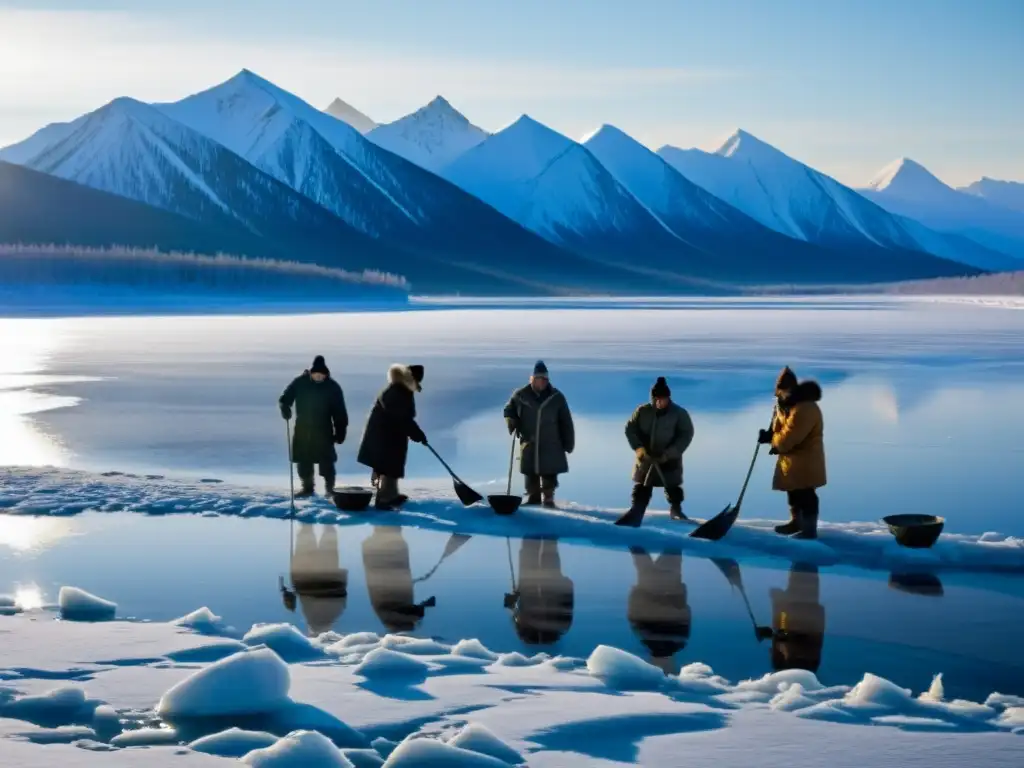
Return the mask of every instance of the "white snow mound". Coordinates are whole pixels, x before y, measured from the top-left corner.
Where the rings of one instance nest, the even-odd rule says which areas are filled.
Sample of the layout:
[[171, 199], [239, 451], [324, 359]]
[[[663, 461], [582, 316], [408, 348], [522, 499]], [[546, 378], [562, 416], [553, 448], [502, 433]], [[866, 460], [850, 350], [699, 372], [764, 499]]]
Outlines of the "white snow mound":
[[282, 738], [271, 746], [250, 752], [241, 758], [241, 762], [257, 768], [354, 768], [354, 764], [326, 737], [314, 731], [295, 731]]
[[587, 661], [587, 668], [591, 675], [602, 680], [610, 688], [624, 691], [639, 690], [653, 690], [665, 686], [666, 677], [662, 670], [623, 650], [600, 644], [592, 653]]
[[85, 621], [100, 621], [113, 619], [116, 615], [117, 605], [112, 602], [96, 596], [76, 587], [62, 586], [59, 592], [58, 603], [61, 617], [66, 620]]
[[277, 737], [265, 732], [249, 731], [234, 727], [224, 731], [197, 739], [189, 744], [189, 748], [194, 751], [226, 758], [241, 758], [253, 751], [267, 748], [277, 743]]
[[449, 745], [498, 759], [510, 765], [519, 765], [525, 763], [523, 756], [504, 742], [483, 725], [476, 723], [470, 723], [446, 743]]
[[278, 624], [256, 624], [243, 636], [242, 641], [246, 644], [253, 647], [261, 645], [267, 646], [287, 662], [294, 662], [307, 660], [323, 656], [323, 651], [315, 645], [292, 624], [282, 623]]
[[431, 668], [428, 664], [404, 654], [384, 648], [377, 648], [366, 655], [361, 663], [354, 668], [354, 672], [369, 679], [388, 678], [419, 678], [428, 674]]
[[391, 754], [385, 763], [383, 768], [508, 768], [508, 763], [490, 756], [480, 754], [429, 738], [409, 738], [400, 744]]
[[287, 665], [269, 648], [257, 648], [231, 655], [204, 668], [173, 686], [161, 698], [156, 711], [164, 717], [204, 717], [271, 713], [289, 704], [290, 676]]

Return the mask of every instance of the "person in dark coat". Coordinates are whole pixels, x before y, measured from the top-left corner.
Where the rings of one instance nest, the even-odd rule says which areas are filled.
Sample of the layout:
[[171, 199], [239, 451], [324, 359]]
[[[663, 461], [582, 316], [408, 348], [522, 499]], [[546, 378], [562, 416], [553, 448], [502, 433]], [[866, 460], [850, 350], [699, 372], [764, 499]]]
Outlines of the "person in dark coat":
[[812, 564], [794, 563], [791, 567], [785, 591], [775, 588], [770, 590], [773, 612], [773, 635], [771, 651], [771, 662], [774, 670], [801, 669], [817, 673], [821, 663], [826, 622], [825, 609], [820, 600], [820, 578], [817, 566]]
[[771, 429], [759, 431], [759, 443], [771, 445], [771, 453], [778, 456], [773, 482], [773, 490], [786, 492], [790, 510], [790, 521], [775, 527], [776, 532], [802, 539], [817, 539], [819, 504], [817, 489], [826, 485], [826, 467], [823, 436], [823, 415], [818, 403], [822, 397], [822, 390], [817, 382], [811, 380], [800, 382], [792, 370], [786, 366], [776, 381], [777, 406]]
[[337, 460], [335, 445], [345, 442], [348, 425], [348, 417], [342, 388], [331, 376], [323, 356], [316, 356], [311, 367], [291, 382], [278, 400], [282, 418], [291, 420], [293, 404], [295, 408], [295, 423], [291, 449], [291, 460], [296, 464], [302, 487], [295, 497], [308, 497], [314, 494], [314, 464], [318, 465], [320, 474], [324, 479], [326, 495], [330, 495], [334, 489], [336, 474], [335, 464]]
[[674, 519], [686, 519], [682, 509], [684, 499], [683, 482], [683, 455], [694, 438], [694, 427], [688, 411], [671, 401], [671, 391], [664, 377], [659, 377], [651, 389], [651, 401], [637, 408], [625, 425], [625, 435], [636, 456], [632, 478], [634, 483], [630, 511], [616, 522], [620, 525], [635, 527], [640, 525], [652, 497], [654, 487], [662, 486], [670, 506], [670, 516]]
[[421, 391], [425, 368], [421, 365], [405, 365], [395, 364], [388, 369], [387, 385], [377, 398], [370, 412], [358, 454], [357, 461], [373, 470], [371, 481], [376, 489], [375, 508], [380, 509], [398, 509], [408, 498], [399, 492], [398, 480], [404, 477], [409, 441], [426, 444], [426, 436], [416, 421], [415, 394]]
[[348, 570], [340, 567], [337, 525], [323, 525], [319, 542], [317, 542], [314, 524], [301, 523], [297, 532], [290, 569], [290, 576], [294, 592], [291, 600], [286, 598], [285, 605], [292, 612], [295, 608], [294, 595], [298, 600], [311, 637], [316, 637], [332, 629], [346, 608], [347, 600]]
[[503, 411], [510, 434], [519, 434], [521, 447], [520, 470], [525, 477], [526, 505], [542, 504], [550, 509], [555, 506], [554, 496], [558, 483], [558, 475], [569, 471], [567, 455], [573, 452], [575, 444], [574, 422], [565, 396], [550, 384], [549, 373], [544, 361], [537, 361], [529, 384], [515, 391]]
[[636, 570], [636, 585], [629, 591], [629, 601], [626, 613], [629, 623], [651, 655], [651, 663], [669, 675], [679, 675], [679, 663], [674, 656], [685, 647], [690, 638], [691, 615], [686, 586], [683, 582], [683, 552], [678, 549], [666, 550], [655, 560], [643, 547], [630, 547], [629, 551], [633, 556], [633, 566]]
[[521, 543], [519, 558], [519, 583], [514, 594], [516, 598], [513, 608], [513, 623], [519, 637], [526, 645], [553, 645], [571, 628], [574, 610], [574, 583], [562, 571], [557, 539], [524, 538]]
[[362, 544], [362, 555], [366, 584], [371, 604], [379, 619], [389, 633], [412, 632], [424, 617], [426, 608], [434, 607], [436, 600], [433, 596], [417, 603], [414, 596], [415, 588], [411, 569], [409, 548], [400, 526], [374, 526], [371, 534]]

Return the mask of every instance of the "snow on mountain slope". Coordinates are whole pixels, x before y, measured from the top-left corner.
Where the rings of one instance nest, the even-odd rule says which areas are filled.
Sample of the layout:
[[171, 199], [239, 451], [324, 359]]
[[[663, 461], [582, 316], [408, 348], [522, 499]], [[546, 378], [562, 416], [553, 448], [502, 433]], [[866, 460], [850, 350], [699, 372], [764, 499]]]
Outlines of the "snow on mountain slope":
[[906, 158], [901, 158], [883, 169], [861, 194], [891, 212], [914, 219], [938, 231], [960, 234], [1009, 255], [1024, 258], [1024, 213], [1008, 209], [981, 198], [949, 187], [918, 163]]
[[394, 122], [376, 127], [366, 137], [379, 146], [403, 157], [428, 170], [437, 171], [490, 136], [486, 131], [474, 125], [440, 95], [416, 111]]
[[[828, 176], [809, 167], [744, 131], [735, 132], [714, 154], [694, 149], [684, 150], [668, 146], [660, 148], [657, 153], [691, 180], [765, 225], [791, 237], [829, 247], [849, 249], [880, 248], [903, 254], [902, 258], [911, 258], [910, 252], [937, 253], [925, 246], [902, 221], [878, 205]], [[1001, 257], [988, 249], [965, 241], [947, 243], [947, 252], [956, 252], [961, 263], [978, 266]]]
[[334, 100], [324, 111], [328, 114], [348, 124], [364, 135], [368, 133], [377, 127], [377, 123], [366, 115], [339, 98], [335, 98]]
[[987, 177], [981, 179], [959, 190], [981, 198], [1015, 211], [1024, 212], [1024, 183], [1012, 181], [998, 180]]
[[654, 239], [660, 245], [684, 245], [610, 174], [585, 147], [524, 115], [511, 125], [495, 134], [441, 170], [444, 176], [513, 219], [554, 242], [571, 242], [594, 237], [640, 235]]

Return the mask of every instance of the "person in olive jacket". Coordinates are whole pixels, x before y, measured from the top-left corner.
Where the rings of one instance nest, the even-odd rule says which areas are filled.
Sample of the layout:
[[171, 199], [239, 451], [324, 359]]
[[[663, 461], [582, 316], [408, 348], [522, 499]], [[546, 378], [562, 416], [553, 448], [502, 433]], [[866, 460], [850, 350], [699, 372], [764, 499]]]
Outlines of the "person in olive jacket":
[[313, 361], [313, 365], [290, 383], [278, 400], [282, 418], [291, 420], [293, 404], [296, 416], [291, 448], [291, 459], [296, 465], [302, 489], [294, 495], [298, 498], [311, 497], [314, 492], [314, 464], [319, 465], [319, 473], [324, 479], [326, 494], [330, 495], [335, 487], [337, 453], [334, 446], [345, 441], [349, 422], [342, 388], [331, 376], [323, 356], [317, 355]]
[[638, 407], [625, 425], [625, 435], [636, 456], [633, 473], [632, 503], [629, 511], [615, 524], [633, 527], [640, 526], [653, 494], [653, 487], [663, 487], [670, 506], [670, 514], [673, 519], [686, 519], [682, 509], [684, 497], [683, 484], [683, 455], [693, 440], [694, 428], [689, 412], [671, 400], [671, 391], [664, 377], [659, 377], [651, 390], [651, 401]]
[[375, 401], [368, 418], [356, 461], [373, 470], [371, 480], [376, 489], [375, 508], [383, 510], [395, 510], [407, 501], [407, 497], [399, 492], [398, 480], [404, 477], [409, 441], [425, 444], [428, 440], [416, 421], [415, 394], [421, 391], [424, 374], [424, 366], [395, 364], [389, 367], [386, 386]]
[[549, 373], [544, 361], [537, 361], [529, 384], [515, 391], [503, 411], [510, 434], [519, 433], [521, 446], [521, 472], [525, 477], [526, 505], [542, 504], [550, 509], [555, 506], [554, 494], [558, 484], [558, 475], [569, 471], [567, 455], [574, 451], [575, 435], [573, 419], [565, 396], [550, 384]]

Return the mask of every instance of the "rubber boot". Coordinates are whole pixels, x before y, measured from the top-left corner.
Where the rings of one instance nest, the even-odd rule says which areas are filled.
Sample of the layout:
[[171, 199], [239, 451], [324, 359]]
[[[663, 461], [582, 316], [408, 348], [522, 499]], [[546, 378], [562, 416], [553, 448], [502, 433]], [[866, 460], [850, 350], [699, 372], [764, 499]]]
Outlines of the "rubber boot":
[[325, 492], [325, 497], [332, 498], [335, 490], [335, 478], [325, 478], [324, 482]]
[[539, 506], [542, 502], [542, 498], [540, 492], [527, 494], [523, 503], [523, 506]]
[[632, 492], [631, 506], [627, 512], [615, 521], [615, 525], [629, 527], [640, 527], [643, 521], [646, 511], [651, 499], [652, 492], [650, 488], [640, 485], [635, 485]]
[[689, 519], [684, 513], [682, 507], [682, 503], [678, 503], [674, 504], [671, 504], [669, 510], [670, 518], [674, 520], [685, 521]]
[[549, 509], [556, 509], [556, 507], [553, 490], [546, 490], [542, 492], [542, 507]]
[[670, 505], [669, 509], [670, 519], [680, 521], [688, 520], [687, 516], [683, 513], [682, 504], [683, 506], [683, 491], [681, 487], [671, 487], [665, 491]]
[[801, 530], [801, 515], [799, 510], [790, 506], [790, 521], [774, 527], [775, 532], [787, 536], [797, 533]]
[[294, 498], [298, 499], [309, 498], [314, 496], [315, 491], [313, 482], [310, 480], [303, 480], [299, 491], [294, 494]]
[[525, 475], [525, 489], [526, 493], [523, 506], [538, 506], [542, 504], [541, 484], [541, 480], [539, 476], [529, 475]]
[[818, 515], [814, 514], [803, 513], [800, 517], [800, 521], [799, 530], [791, 536], [791, 538], [805, 540], [810, 540], [817, 539], [817, 531]]

